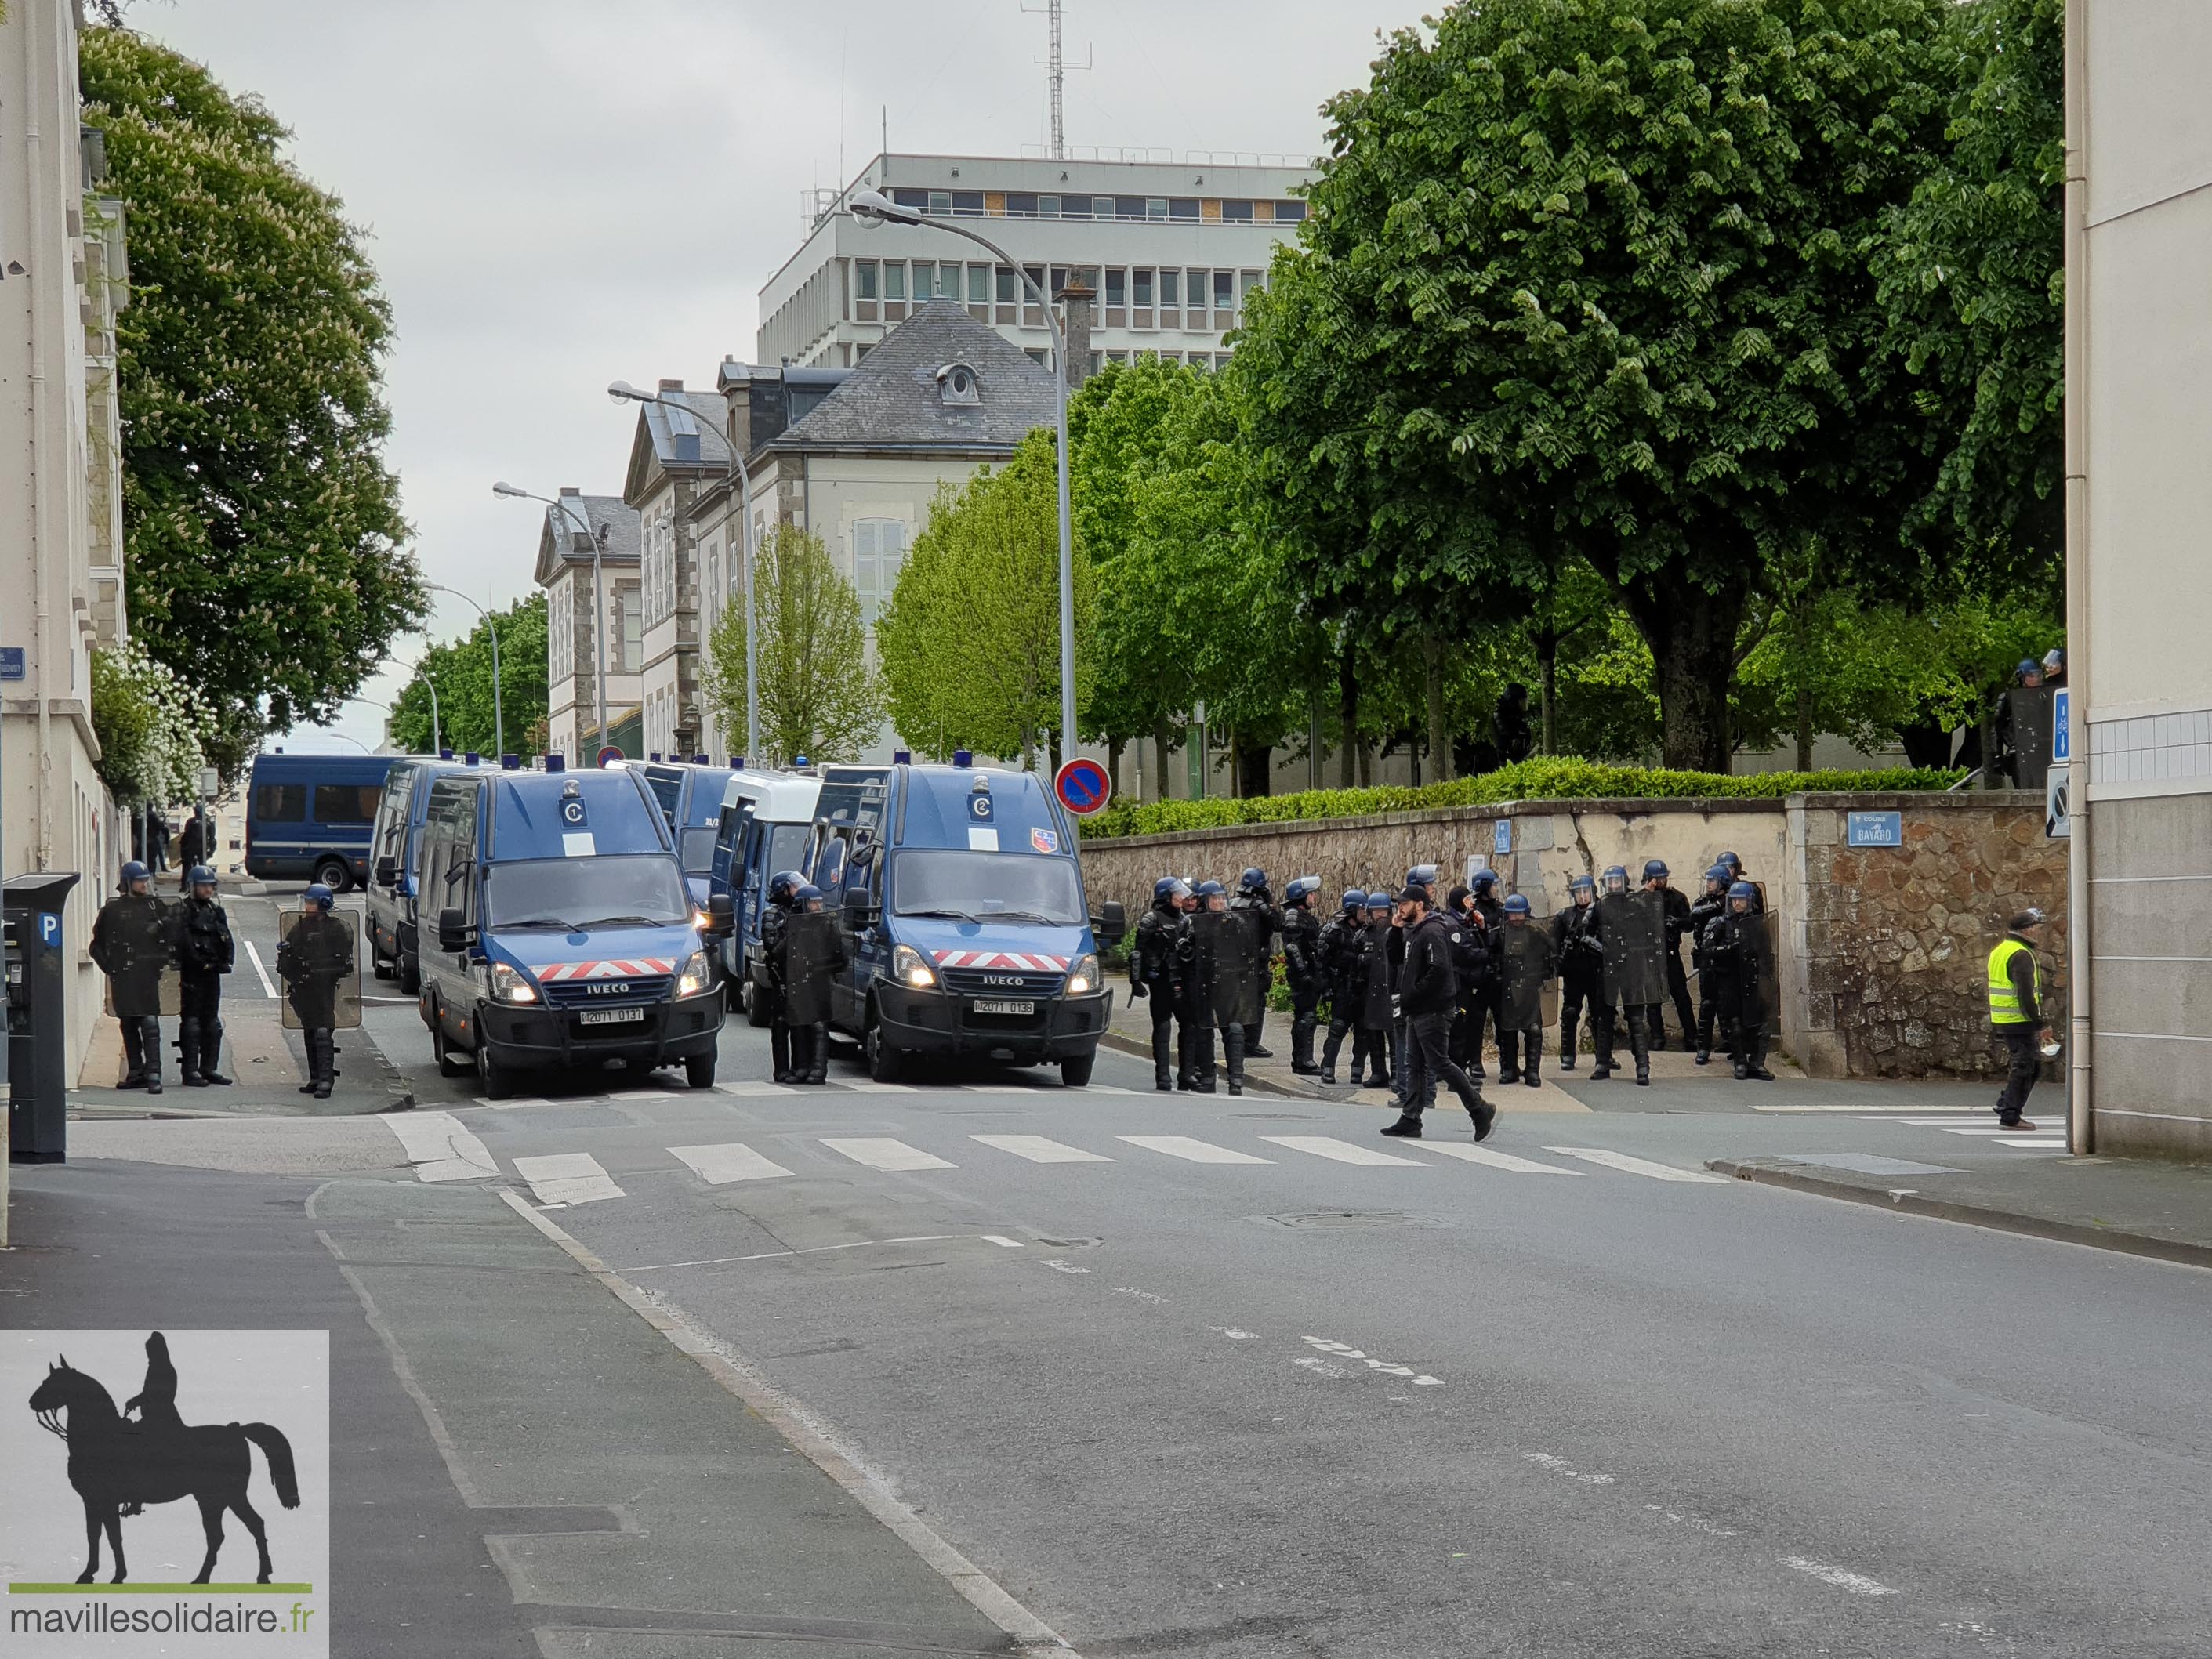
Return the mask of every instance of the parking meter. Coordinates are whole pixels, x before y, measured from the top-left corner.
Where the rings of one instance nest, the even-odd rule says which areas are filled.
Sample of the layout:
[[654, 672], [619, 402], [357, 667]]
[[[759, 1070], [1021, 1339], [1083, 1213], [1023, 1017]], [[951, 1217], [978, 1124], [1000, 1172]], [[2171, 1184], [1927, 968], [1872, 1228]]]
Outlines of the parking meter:
[[9, 1086], [9, 1155], [12, 1161], [51, 1163], [64, 1161], [68, 1079], [65, 995], [67, 953], [62, 921], [68, 894], [80, 878], [76, 872], [40, 872], [7, 879], [0, 919], [4, 924]]

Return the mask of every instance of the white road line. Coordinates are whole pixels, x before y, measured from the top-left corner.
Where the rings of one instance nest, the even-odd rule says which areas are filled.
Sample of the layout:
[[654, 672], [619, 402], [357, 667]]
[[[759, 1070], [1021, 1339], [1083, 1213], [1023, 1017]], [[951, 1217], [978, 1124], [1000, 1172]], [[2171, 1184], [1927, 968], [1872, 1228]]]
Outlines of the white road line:
[[1546, 1148], [1556, 1153], [1574, 1157], [1623, 1172], [1668, 1182], [1726, 1184], [1727, 1178], [1701, 1171], [1689, 1170], [1647, 1160], [1606, 1149], [1554, 1146]]
[[1868, 1103], [1751, 1103], [1751, 1109], [1756, 1112], [1773, 1114], [1836, 1113], [1878, 1114], [1946, 1112], [1967, 1113], [1988, 1110], [1986, 1106], [1956, 1106], [1927, 1105], [1887, 1107]]
[[272, 999], [276, 998], [277, 991], [253, 943], [250, 939], [244, 941], [247, 953], [266, 995]]
[[918, 1085], [902, 1083], [887, 1083], [862, 1079], [840, 1079], [842, 1087], [851, 1091], [866, 1093], [908, 1094], [919, 1092], [966, 1092], [964, 1087], [958, 1085], [933, 1086], [926, 1090]]
[[1006, 1248], [1017, 1249], [1025, 1248], [1022, 1242], [1000, 1235], [981, 1235], [984, 1241]]
[[1480, 1146], [1449, 1143], [1429, 1144], [1424, 1141], [1422, 1150], [1510, 1172], [1556, 1175], [1580, 1177], [1584, 1171], [1565, 1169]]
[[779, 1260], [883, 1245], [892, 1245], [930, 1242], [945, 1242], [963, 1237], [960, 1235], [908, 1236], [883, 1240], [862, 1240], [795, 1249], [787, 1249], [732, 1257], [693, 1260], [622, 1267], [621, 1272], [627, 1273]]
[[[1993, 1116], [1985, 1116], [1979, 1124], [1958, 1119], [1911, 1116], [1869, 1119], [1864, 1121], [1901, 1124], [1908, 1126], [1937, 1128], [1954, 1133], [1996, 1133], [1997, 1125]], [[2057, 1127], [2062, 1120], [2053, 1118], [2046, 1121], [2032, 1119], [2025, 1120], [2042, 1127], [2047, 1122], [2048, 1127]]]
[[797, 1085], [776, 1084], [769, 1081], [750, 1081], [740, 1083], [726, 1083], [714, 1085], [715, 1091], [742, 1097], [780, 1096], [801, 1092]]
[[891, 1138], [836, 1138], [823, 1139], [821, 1144], [856, 1163], [881, 1170], [895, 1172], [954, 1168], [954, 1164]]
[[971, 1134], [971, 1139], [1036, 1164], [1111, 1162], [1116, 1160], [1042, 1136], [1014, 1134]]
[[380, 1114], [378, 1120], [386, 1125], [399, 1141], [421, 1182], [442, 1182], [497, 1176], [500, 1173], [495, 1161], [483, 1143], [449, 1113], [440, 1110]]
[[2046, 1139], [2020, 1138], [2016, 1136], [2002, 1139], [1996, 1144], [2014, 1150], [2050, 1150], [2064, 1151], [2068, 1145], [2063, 1138]]
[[1201, 1164], [1263, 1164], [1273, 1161], [1222, 1147], [1188, 1137], [1176, 1135], [1141, 1136], [1121, 1135], [1116, 1138], [1128, 1144], [1170, 1157]]
[[741, 1143], [725, 1144], [668, 1147], [668, 1152], [678, 1158], [710, 1185], [788, 1176], [793, 1173]]
[[1138, 1094], [1139, 1091], [1117, 1085], [1088, 1085], [1083, 1086], [1087, 1093], [1126, 1096]]
[[1886, 1596], [1898, 1595], [1898, 1591], [1871, 1578], [1840, 1567], [1802, 1557], [1777, 1557], [1779, 1564], [1858, 1595], [1868, 1596]]
[[1261, 1137], [1263, 1141], [1323, 1158], [1351, 1164], [1369, 1166], [1428, 1167], [1413, 1159], [1406, 1158], [1325, 1136], [1267, 1135]]
[[568, 1205], [624, 1197], [624, 1194], [594, 1158], [587, 1153], [563, 1153], [514, 1158], [515, 1171], [530, 1185], [539, 1203], [545, 1205]]

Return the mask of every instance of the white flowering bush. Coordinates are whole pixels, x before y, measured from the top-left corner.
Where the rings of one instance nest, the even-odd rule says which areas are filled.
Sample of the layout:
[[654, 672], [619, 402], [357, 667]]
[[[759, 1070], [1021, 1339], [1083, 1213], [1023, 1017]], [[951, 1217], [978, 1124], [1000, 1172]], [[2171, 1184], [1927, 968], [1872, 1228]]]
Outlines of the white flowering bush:
[[214, 714], [197, 691], [167, 666], [154, 661], [135, 640], [120, 647], [92, 653], [92, 720], [102, 750], [98, 769], [120, 803], [161, 806], [196, 799], [199, 773], [205, 763], [198, 733], [212, 727]]

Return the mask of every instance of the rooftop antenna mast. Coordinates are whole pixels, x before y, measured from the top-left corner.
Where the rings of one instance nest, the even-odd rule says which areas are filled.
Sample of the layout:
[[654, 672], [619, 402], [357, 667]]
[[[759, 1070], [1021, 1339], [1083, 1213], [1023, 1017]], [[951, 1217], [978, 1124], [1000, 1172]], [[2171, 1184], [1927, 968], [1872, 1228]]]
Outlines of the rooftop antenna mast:
[[1063, 110], [1064, 70], [1062, 44], [1062, 0], [1048, 0], [1048, 71], [1050, 94], [1050, 142], [1052, 160], [1066, 159]]

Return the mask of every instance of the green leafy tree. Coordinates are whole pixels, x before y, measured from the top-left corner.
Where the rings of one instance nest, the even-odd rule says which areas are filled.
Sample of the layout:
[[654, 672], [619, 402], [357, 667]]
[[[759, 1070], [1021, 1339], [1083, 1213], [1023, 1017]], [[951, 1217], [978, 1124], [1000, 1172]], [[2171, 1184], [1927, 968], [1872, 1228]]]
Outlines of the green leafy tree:
[[[962, 489], [941, 489], [902, 568], [890, 602], [877, 619], [876, 639], [893, 722], [901, 735], [917, 748], [942, 756], [960, 746], [1033, 765], [1040, 754], [1059, 755], [1060, 685], [1058, 569], [1057, 465], [1053, 432], [1040, 430], [1025, 438], [1003, 471], [981, 470]], [[1089, 690], [1094, 585], [1090, 561], [1079, 544], [1073, 556], [1079, 709]]]
[[[1308, 467], [1340, 519], [1368, 527], [1340, 582], [1424, 606], [1437, 582], [1489, 577], [1500, 591], [1535, 588], [1562, 548], [1584, 558], [1618, 592], [1653, 654], [1669, 764], [1725, 769], [1732, 744], [1728, 700], [1747, 602], [1772, 550], [1817, 533], [1851, 567], [1905, 580], [1920, 569], [1899, 538], [1932, 466], [1863, 248], [1925, 173], [1943, 124], [1939, 45], [1948, 0], [1486, 0], [1386, 40], [1370, 83], [1330, 101], [1331, 149], [1300, 252], [1281, 261], [1262, 321], [1294, 376], [1277, 397], [1294, 418], [1273, 444], [1279, 480]], [[1457, 476], [1462, 515], [1454, 522], [1443, 480]]]
[[105, 188], [125, 201], [133, 294], [118, 322], [126, 554], [132, 627], [153, 655], [198, 689], [214, 709], [208, 741], [220, 763], [234, 772], [265, 732], [326, 719], [385, 661], [391, 641], [426, 614], [421, 575], [405, 550], [397, 480], [381, 459], [389, 423], [380, 380], [392, 322], [372, 267], [340, 204], [279, 156], [288, 131], [254, 98], [231, 96], [200, 65], [123, 28], [91, 27], [79, 40], [84, 120], [104, 131], [110, 171]]
[[[501, 727], [508, 752], [536, 754], [549, 718], [550, 690], [544, 670], [548, 654], [547, 596], [541, 591], [478, 623], [471, 631], [449, 645], [434, 645], [419, 659], [416, 673], [392, 704], [392, 739], [408, 753], [432, 752], [432, 702], [426, 681], [436, 689], [437, 738], [455, 751], [496, 755]], [[500, 701], [494, 706], [491, 629], [497, 626]]]
[[208, 723], [208, 713], [191, 687], [164, 665], [149, 659], [135, 640], [118, 648], [97, 649], [91, 653], [90, 714], [101, 750], [98, 770], [118, 801], [130, 805], [162, 806], [198, 799], [198, 775], [204, 763], [198, 737]]
[[[787, 765], [801, 754], [814, 761], [854, 761], [878, 737], [887, 709], [882, 678], [871, 660], [856, 590], [817, 534], [783, 522], [755, 550], [755, 605], [761, 630], [756, 661], [763, 758], [756, 763]], [[709, 635], [705, 690], [724, 731], [744, 732], [746, 725], [746, 625], [743, 604], [726, 605]]]

